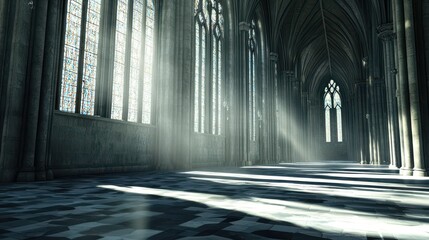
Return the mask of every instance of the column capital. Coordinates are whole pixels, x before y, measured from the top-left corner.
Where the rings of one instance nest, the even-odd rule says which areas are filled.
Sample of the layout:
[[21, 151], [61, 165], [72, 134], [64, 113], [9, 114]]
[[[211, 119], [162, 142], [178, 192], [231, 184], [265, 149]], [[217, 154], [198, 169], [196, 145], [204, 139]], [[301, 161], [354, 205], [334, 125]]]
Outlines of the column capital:
[[385, 23], [387, 24], [383, 24], [377, 27], [377, 34], [380, 39], [384, 41], [388, 41], [392, 40], [396, 38], [396, 34], [394, 33], [393, 24], [391, 23]]
[[246, 22], [240, 22], [239, 25], [239, 30], [242, 31], [248, 31], [246, 32], [250, 31], [250, 24]]
[[273, 61], [278, 61], [278, 54], [273, 52], [271, 52], [270, 55], [270, 60]]
[[288, 77], [294, 77], [295, 75], [294, 71], [288, 70], [289, 71], [284, 71], [285, 76]]

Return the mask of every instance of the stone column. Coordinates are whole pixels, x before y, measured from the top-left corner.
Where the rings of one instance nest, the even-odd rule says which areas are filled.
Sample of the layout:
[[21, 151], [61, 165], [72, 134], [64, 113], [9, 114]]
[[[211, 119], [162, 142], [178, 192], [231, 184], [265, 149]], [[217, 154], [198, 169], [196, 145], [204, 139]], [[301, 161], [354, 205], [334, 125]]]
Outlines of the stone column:
[[366, 108], [367, 104], [367, 82], [359, 82], [355, 84], [355, 100], [356, 116], [355, 114], [356, 119], [355, 121], [357, 134], [357, 138], [356, 142], [358, 143], [357, 154], [358, 161], [362, 164], [366, 164], [370, 163], [368, 157], [369, 159], [369, 154], [368, 149], [370, 141], [369, 140], [369, 131], [368, 129], [369, 115]]
[[319, 132], [318, 130], [320, 129], [319, 124], [321, 120], [320, 117], [320, 111], [321, 107], [318, 103], [320, 102], [313, 97], [309, 97], [308, 102], [308, 124], [307, 137], [308, 147], [310, 150], [308, 156], [308, 160], [310, 161], [321, 160], [317, 158], [320, 156], [317, 154], [319, 151], [320, 145], [319, 136]]
[[248, 90], [247, 92], [248, 84], [248, 46], [248, 36], [250, 29], [250, 24], [246, 22], [240, 22], [239, 27], [240, 35], [239, 33], [240, 42], [239, 46], [240, 46], [239, 60], [240, 64], [239, 77], [239, 96], [240, 98], [238, 103], [239, 105], [238, 113], [239, 113], [238, 119], [239, 125], [238, 124], [239, 129], [238, 133], [239, 139], [239, 157], [240, 161], [242, 161], [241, 165], [245, 165], [250, 160], [248, 150], [249, 152], [248, 125], [248, 106]]
[[388, 135], [389, 155], [390, 163], [389, 167], [394, 169], [398, 167], [399, 153], [399, 147], [400, 143], [399, 138], [399, 126], [397, 116], [396, 87], [395, 67], [394, 44], [394, 40], [396, 36], [393, 31], [393, 23], [387, 23], [379, 26], [377, 30], [378, 32], [378, 37], [382, 40], [383, 46], [384, 67], [385, 73], [386, 93], [387, 107], [388, 129]]
[[394, 14], [397, 37], [398, 66], [399, 68], [399, 86], [400, 110], [399, 114], [401, 118], [401, 124], [400, 129], [402, 130], [403, 152], [403, 164], [400, 171], [402, 175], [408, 176], [412, 175], [413, 162], [411, 134], [411, 122], [409, 113], [410, 111], [409, 85], [408, 80], [408, 74], [406, 52], [405, 26], [404, 15], [404, 9], [403, 0], [394, 0], [395, 8]]
[[[193, 72], [192, 59], [193, 46], [191, 42], [193, 29], [193, 3], [185, 0], [164, 1], [160, 22], [164, 27], [160, 29], [160, 46], [159, 61], [160, 65], [154, 70], [158, 72], [157, 94], [156, 129], [156, 151], [154, 164], [157, 169], [185, 169], [191, 167], [190, 156], [190, 147], [191, 120], [192, 72]], [[181, 21], [174, 21], [180, 17]]]
[[406, 45], [407, 68], [408, 72], [409, 95], [410, 99], [411, 134], [413, 158], [414, 162], [413, 176], [426, 176], [427, 174], [424, 162], [423, 152], [422, 149], [423, 145], [421, 119], [419, 93], [419, 89], [416, 54], [416, 47], [414, 25], [413, 2], [412, 0], [404, 0], [405, 35]]
[[[36, 143], [39, 117], [42, 77], [46, 31], [46, 22], [48, 14], [48, 0], [42, 0], [40, 1], [34, 2], [29, 6], [32, 12], [31, 19], [30, 39], [32, 41], [28, 49], [28, 63], [26, 75], [26, 88], [25, 105], [23, 106], [25, 118], [22, 130], [23, 130], [24, 136], [21, 143], [22, 144], [21, 169], [18, 174], [17, 181], [34, 181], [36, 178], [35, 172], [36, 152]], [[45, 177], [40, 177], [40, 180], [45, 180]]]
[[271, 79], [269, 80], [270, 84], [269, 85], [271, 90], [270, 93], [272, 94], [267, 97], [271, 99], [270, 114], [271, 115], [270, 120], [270, 142], [268, 146], [270, 154], [271, 163], [277, 163], [277, 143], [278, 140], [277, 135], [277, 125], [278, 93], [278, 58], [278, 54], [271, 52], [270, 54], [271, 70], [270, 68], [271, 75]]
[[286, 82], [285, 80], [286, 86], [286, 92], [285, 90], [286, 99], [285, 97], [286, 111], [283, 113], [285, 114], [286, 126], [287, 131], [285, 134], [285, 138], [286, 152], [285, 157], [288, 162], [296, 162], [294, 151], [295, 147], [294, 146], [295, 143], [294, 140], [296, 129], [296, 123], [295, 118], [296, 120], [296, 115], [295, 110], [297, 102], [295, 95], [297, 91], [297, 87], [295, 83], [295, 75], [294, 71], [286, 71], [285, 74]]
[[282, 71], [279, 79], [278, 86], [278, 102], [277, 100], [278, 105], [277, 122], [276, 126], [277, 130], [277, 157], [279, 162], [287, 162], [287, 154], [286, 135], [288, 131], [288, 122], [286, 116], [287, 116], [288, 106], [289, 100], [288, 102], [287, 87], [287, 79], [286, 72]]
[[307, 135], [309, 131], [309, 108], [310, 110], [308, 92], [303, 92], [301, 96], [301, 120], [299, 121], [300, 127], [299, 126], [300, 131], [299, 136], [299, 143], [300, 151], [302, 152], [301, 156], [301, 160], [307, 162], [310, 157], [310, 153], [312, 149], [310, 147], [310, 142]]
[[289, 117], [291, 125], [290, 130], [290, 135], [288, 139], [291, 147], [291, 158], [293, 162], [299, 162], [302, 160], [301, 141], [301, 134], [302, 132], [300, 128], [301, 122], [302, 120], [301, 115], [302, 111], [301, 87], [300, 80], [296, 79], [295, 74], [291, 74], [290, 78], [291, 86], [291, 106], [290, 117]]

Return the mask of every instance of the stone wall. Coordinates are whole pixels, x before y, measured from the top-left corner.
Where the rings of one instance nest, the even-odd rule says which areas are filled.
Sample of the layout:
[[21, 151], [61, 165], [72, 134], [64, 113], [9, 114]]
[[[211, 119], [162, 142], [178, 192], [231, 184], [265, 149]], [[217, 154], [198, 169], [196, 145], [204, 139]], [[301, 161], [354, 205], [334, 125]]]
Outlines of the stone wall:
[[56, 112], [53, 118], [51, 150], [52, 154], [51, 165], [55, 177], [71, 175], [90, 174], [113, 172], [138, 171], [150, 169], [154, 153], [154, 142], [155, 128], [151, 126], [81, 115]]

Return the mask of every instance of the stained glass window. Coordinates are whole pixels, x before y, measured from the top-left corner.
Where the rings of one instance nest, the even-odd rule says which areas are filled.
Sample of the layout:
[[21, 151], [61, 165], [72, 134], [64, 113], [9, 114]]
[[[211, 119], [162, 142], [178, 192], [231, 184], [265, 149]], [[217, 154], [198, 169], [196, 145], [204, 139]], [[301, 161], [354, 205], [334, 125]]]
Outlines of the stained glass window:
[[195, 72], [194, 81], [194, 131], [196, 132], [205, 133], [206, 98], [205, 100], [207, 90], [205, 78], [206, 78], [206, 37], [208, 25], [207, 24], [207, 4], [206, 0], [202, 0], [200, 1], [196, 0], [195, 3], [195, 64], [194, 74]]
[[248, 85], [249, 107], [249, 136], [251, 141], [256, 141], [256, 127], [257, 123], [256, 114], [256, 75], [255, 56], [256, 52], [255, 29], [255, 22], [256, 21], [252, 20], [249, 34], [248, 45], [249, 52], [248, 69], [249, 73]]
[[133, 13], [131, 39], [131, 49], [130, 72], [129, 90], [128, 111], [128, 121], [134, 122], [138, 121], [139, 96], [140, 78], [140, 73], [142, 58], [142, 54], [143, 18], [144, 4], [143, 0], [134, 0]]
[[223, 76], [222, 72], [223, 68], [223, 26], [224, 22], [221, 4], [219, 0], [195, 0], [194, 4], [195, 10], [195, 45], [194, 86], [194, 131], [200, 133], [208, 132], [215, 135], [220, 135], [222, 130], [222, 86]]
[[[136, 0], [132, 1], [126, 0], [119, 0], [117, 7], [115, 49], [114, 72], [111, 117], [120, 120], [124, 118], [133, 122], [141, 122], [147, 124], [151, 124], [152, 96], [153, 66], [154, 48], [155, 8], [153, 0]], [[126, 111], [124, 113], [124, 107], [128, 107]], [[128, 4], [132, 2], [132, 7]], [[128, 88], [125, 86], [128, 82]]]
[[211, 36], [212, 38], [212, 78], [212, 128], [212, 133], [216, 135], [221, 135], [221, 126], [222, 112], [221, 108], [222, 96], [222, 47], [223, 21], [222, 8], [220, 2], [216, 0], [212, 0], [211, 26], [212, 32]]
[[325, 121], [326, 142], [332, 142], [332, 134], [333, 128], [332, 130], [331, 110], [335, 108], [336, 116], [336, 122], [334, 126], [336, 126], [337, 134], [337, 142], [343, 142], [342, 119], [342, 106], [340, 92], [340, 87], [336, 84], [334, 80], [331, 80], [328, 85], [325, 89], [324, 98]]
[[[79, 113], [89, 115], [94, 115], [96, 111], [95, 106], [97, 89], [111, 89], [111, 109], [106, 113], [100, 108], [103, 115], [109, 115], [113, 119], [151, 124], [153, 66], [155, 39], [155, 6], [153, 0], [119, 0], [115, 1], [95, 0], [67, 0], [66, 26], [64, 40], [64, 57], [62, 67], [62, 76], [59, 91], [58, 108], [62, 111]], [[101, 23], [108, 22], [101, 19], [101, 10], [107, 6], [114, 7], [116, 11], [116, 17], [113, 28], [107, 25], [108, 29], [113, 29], [113, 35], [111, 40], [114, 44], [114, 51], [104, 53], [105, 58], [113, 60], [113, 75], [97, 76], [97, 65], [99, 61], [99, 49], [110, 49], [110, 44], [100, 41], [100, 32], [105, 31], [109, 32]], [[96, 106], [110, 106], [106, 97], [98, 101], [106, 101]], [[100, 61], [105, 68], [105, 61]], [[110, 69], [104, 69], [101, 73]]]
[[124, 90], [125, 76], [125, 70], [126, 54], [128, 19], [128, 0], [118, 0], [117, 7], [117, 11], [116, 26], [114, 67], [112, 101], [112, 107], [111, 118], [120, 120], [123, 119]]
[[201, 43], [200, 38], [201, 40], [200, 33], [200, 26], [199, 24], [195, 24], [195, 68], [194, 95], [194, 131], [199, 133], [200, 129], [200, 98], [199, 100], [200, 92], [200, 84], [199, 86], [200, 78], [200, 65], [201, 67], [200, 61], [201, 57], [200, 56], [200, 47]]
[[88, 115], [94, 115], [95, 98], [96, 78], [96, 72], [98, 55], [99, 30], [101, 17], [100, 13], [101, 9], [101, 0], [88, 0], [88, 9], [86, 27], [85, 50], [84, 67], [82, 85], [82, 96], [81, 113]]
[[155, 14], [155, 8], [153, 0], [147, 0], [146, 14], [145, 35], [145, 47], [144, 78], [143, 106], [142, 113], [143, 123], [149, 124], [151, 121], [152, 99], [152, 91], [153, 69], [154, 43]]
[[64, 39], [64, 57], [62, 67], [62, 74], [59, 104], [59, 110], [67, 112], [72, 112], [90, 115], [94, 115], [96, 81], [98, 54], [99, 32], [100, 22], [101, 18], [100, 15], [102, 0], [69, 0], [67, 4], [66, 27]]

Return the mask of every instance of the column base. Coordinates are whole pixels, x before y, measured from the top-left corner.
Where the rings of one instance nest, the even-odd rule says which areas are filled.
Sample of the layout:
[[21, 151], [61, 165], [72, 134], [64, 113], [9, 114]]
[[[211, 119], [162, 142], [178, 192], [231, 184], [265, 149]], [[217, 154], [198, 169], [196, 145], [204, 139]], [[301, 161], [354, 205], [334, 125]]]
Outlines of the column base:
[[54, 177], [53, 174], [52, 170], [39, 170], [41, 171], [37, 171], [35, 175], [36, 179], [36, 181], [44, 181], [53, 180]]
[[16, 180], [18, 182], [34, 182], [35, 180], [35, 175], [34, 171], [22, 171], [18, 173]]
[[50, 169], [46, 171], [46, 176], [47, 180], [53, 180], [54, 179], [54, 175], [52, 170]]
[[426, 177], [427, 175], [427, 171], [423, 169], [413, 169], [413, 176], [418, 177]]
[[35, 175], [36, 176], [36, 180], [39, 181], [46, 181], [47, 179], [47, 172], [44, 170], [40, 171], [37, 171]]
[[405, 176], [413, 176], [413, 172], [412, 169], [405, 168], [401, 168], [400, 171], [400, 175]]
[[389, 169], [394, 169], [395, 170], [400, 169], [395, 165], [389, 165]]

